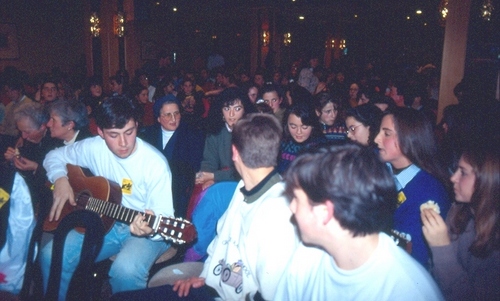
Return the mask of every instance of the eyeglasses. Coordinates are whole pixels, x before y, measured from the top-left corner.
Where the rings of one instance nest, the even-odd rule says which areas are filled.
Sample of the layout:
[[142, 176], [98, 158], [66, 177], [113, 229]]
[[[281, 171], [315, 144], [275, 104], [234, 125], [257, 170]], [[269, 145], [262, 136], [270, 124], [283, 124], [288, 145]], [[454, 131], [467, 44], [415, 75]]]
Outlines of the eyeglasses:
[[276, 98], [274, 98], [270, 100], [268, 99], [263, 101], [267, 104], [274, 103], [275, 103], [279, 100]]
[[356, 128], [362, 125], [363, 124], [359, 124], [359, 125], [347, 127], [349, 128], [347, 129], [346, 133], [349, 134], [349, 132], [353, 133], [354, 134]]
[[160, 114], [160, 117], [167, 119], [165, 120], [171, 120], [174, 116], [177, 119], [180, 114], [180, 112], [178, 111], [176, 111], [172, 113], [164, 113]]

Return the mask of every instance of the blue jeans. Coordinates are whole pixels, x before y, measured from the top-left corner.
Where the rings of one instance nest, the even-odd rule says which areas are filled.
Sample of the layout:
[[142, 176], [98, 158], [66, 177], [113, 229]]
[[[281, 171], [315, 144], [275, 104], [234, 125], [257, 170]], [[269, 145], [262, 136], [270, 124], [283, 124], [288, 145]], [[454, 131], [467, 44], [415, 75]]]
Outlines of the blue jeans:
[[[150, 269], [157, 258], [169, 248], [170, 244], [162, 240], [156, 241], [143, 237], [137, 237], [132, 235], [127, 224], [116, 222], [112, 228], [105, 236], [103, 246], [96, 260], [98, 262], [106, 259], [116, 254], [116, 258], [112, 264], [109, 272], [111, 289], [113, 293], [129, 290], [136, 290], [146, 288]], [[63, 261], [59, 294], [59, 300], [64, 300], [66, 295], [71, 278], [79, 262], [82, 244], [84, 236], [73, 229], [67, 235], [64, 247], [63, 256]], [[47, 289], [50, 270], [52, 251], [52, 240], [41, 251], [40, 257], [45, 292]]]

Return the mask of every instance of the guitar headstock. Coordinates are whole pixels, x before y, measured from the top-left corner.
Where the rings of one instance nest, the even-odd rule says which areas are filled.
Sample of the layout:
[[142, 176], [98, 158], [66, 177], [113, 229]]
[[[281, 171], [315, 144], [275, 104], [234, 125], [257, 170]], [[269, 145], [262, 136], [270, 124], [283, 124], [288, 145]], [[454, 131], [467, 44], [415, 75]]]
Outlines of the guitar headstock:
[[398, 246], [404, 249], [407, 253], [411, 254], [412, 252], [412, 246], [411, 235], [392, 229], [391, 229], [388, 234], [393, 239], [397, 246]]
[[187, 220], [181, 218], [161, 217], [156, 232], [165, 238], [165, 239], [177, 244], [182, 244], [189, 243], [195, 240], [197, 236], [197, 232], [195, 227], [192, 223]]

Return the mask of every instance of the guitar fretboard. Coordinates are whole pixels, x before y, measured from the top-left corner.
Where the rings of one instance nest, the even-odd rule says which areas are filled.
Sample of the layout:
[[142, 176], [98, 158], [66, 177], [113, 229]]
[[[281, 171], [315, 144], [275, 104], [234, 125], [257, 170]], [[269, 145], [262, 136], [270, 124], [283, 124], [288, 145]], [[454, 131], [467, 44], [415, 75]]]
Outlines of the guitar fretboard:
[[89, 196], [85, 209], [113, 218], [113, 219], [128, 223], [130, 224], [133, 220], [136, 215], [140, 213], [145, 215], [145, 219], [150, 227], [153, 228], [156, 219], [155, 215], [145, 214], [142, 212], [124, 207], [110, 202], [106, 202]]

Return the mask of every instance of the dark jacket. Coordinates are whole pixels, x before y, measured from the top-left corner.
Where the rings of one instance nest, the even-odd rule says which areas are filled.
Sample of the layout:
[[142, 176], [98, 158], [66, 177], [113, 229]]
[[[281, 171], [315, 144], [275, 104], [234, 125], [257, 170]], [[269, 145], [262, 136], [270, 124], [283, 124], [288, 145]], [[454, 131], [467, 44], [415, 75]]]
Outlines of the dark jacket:
[[203, 149], [205, 138], [203, 132], [192, 128], [188, 124], [181, 122], [179, 126], [163, 149], [161, 124], [157, 124], [143, 129], [139, 132], [139, 137], [151, 144], [161, 152], [167, 158], [172, 174], [172, 193], [176, 217], [186, 217], [188, 203], [194, 186], [195, 174], [200, 168], [200, 164], [203, 157]]

